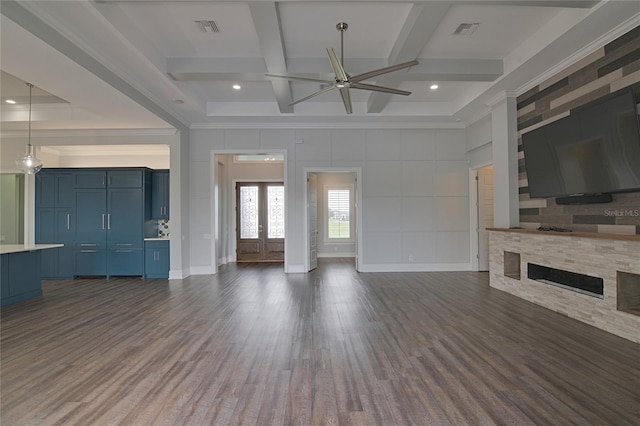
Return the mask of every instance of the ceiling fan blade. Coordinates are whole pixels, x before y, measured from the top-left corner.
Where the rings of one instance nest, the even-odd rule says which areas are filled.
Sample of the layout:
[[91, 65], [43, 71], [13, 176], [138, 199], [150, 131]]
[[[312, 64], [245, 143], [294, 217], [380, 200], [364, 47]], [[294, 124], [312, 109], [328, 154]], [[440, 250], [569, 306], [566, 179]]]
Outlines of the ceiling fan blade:
[[336, 88], [335, 86], [331, 86], [326, 88], [325, 88], [315, 92], [303, 98], [297, 100], [289, 104], [291, 106], [307, 100], [314, 97], [326, 92], [327, 92]]
[[332, 68], [334, 72], [336, 77], [336, 81], [348, 81], [349, 78], [343, 68], [333, 49], [334, 48], [327, 48], [327, 53], [328, 53]]
[[375, 85], [360, 83], [351, 83], [350, 88], [375, 91], [408, 96], [412, 93], [407, 91]]
[[286, 75], [268, 74], [264, 74], [265, 76], [270, 77], [283, 78], [291, 80], [300, 81], [306, 81], [320, 83], [330, 84], [334, 84], [336, 82], [329, 80], [317, 79], [313, 78], [294, 76]]
[[341, 88], [339, 88], [340, 92], [345, 108], [347, 114], [351, 114], [352, 112], [352, 105], [350, 96], [349, 89], [345, 87]]
[[376, 76], [392, 72], [413, 66], [420, 64], [417, 60], [414, 60], [387, 67], [374, 70], [351, 77], [350, 80], [351, 83], [355, 83], [376, 77]]

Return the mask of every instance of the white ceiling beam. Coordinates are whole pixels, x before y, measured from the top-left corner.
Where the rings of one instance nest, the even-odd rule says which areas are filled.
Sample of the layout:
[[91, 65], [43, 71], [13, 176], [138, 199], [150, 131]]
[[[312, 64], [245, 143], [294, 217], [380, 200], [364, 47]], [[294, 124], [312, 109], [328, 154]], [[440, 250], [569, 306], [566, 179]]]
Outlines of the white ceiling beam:
[[[436, 30], [440, 22], [445, 16], [452, 4], [451, 2], [434, 2], [429, 4], [419, 3], [414, 3], [410, 12], [391, 51], [388, 60], [389, 65], [400, 63], [416, 59], [430, 39]], [[369, 113], [379, 113], [384, 109], [392, 95], [386, 93], [374, 92], [369, 97], [367, 104], [367, 109]], [[375, 83], [382, 86], [389, 86], [397, 76], [407, 72], [406, 70], [380, 76]]]
[[[543, 7], [583, 8], [590, 8], [602, 0], [456, 0], [456, 4], [504, 5]], [[94, 0], [94, 2], [99, 3], [156, 3], [160, 4], [165, 3], [210, 3], [212, 0]], [[383, 2], [388, 3], [406, 3], [406, 0], [349, 0], [354, 3], [362, 2], [371, 3]], [[319, 0], [279, 0], [279, 3], [294, 2], [298, 3], [315, 2]], [[226, 3], [241, 2], [243, 3], [247, 0], [219, 0], [219, 2]], [[414, 0], [414, 3], [425, 3], [432, 2], [435, 0]], [[265, 2], [272, 2], [272, 0], [252, 0], [256, 3]]]
[[[167, 63], [168, 73], [177, 81], [232, 81], [236, 80], [251, 81], [264, 81], [277, 80], [265, 77], [264, 74], [267, 70], [261, 58], [168, 58]], [[403, 81], [428, 81], [432, 80], [447, 81], [494, 81], [503, 74], [503, 61], [498, 59], [428, 59], [420, 59], [419, 65], [412, 67], [408, 72], [391, 74], [386, 78]], [[326, 58], [313, 58], [309, 59], [289, 59], [289, 74], [301, 77], [333, 80], [334, 76]], [[387, 61], [380, 59], [355, 58], [349, 60], [349, 72], [355, 75], [387, 66]]]
[[[249, 2], [249, 7], [258, 37], [261, 51], [264, 58], [264, 62], [269, 73], [282, 74], [287, 72], [286, 56], [278, 6], [275, 2]], [[289, 81], [282, 79], [272, 79], [271, 82], [279, 107], [280, 113], [293, 113], [292, 98], [292, 94]]]

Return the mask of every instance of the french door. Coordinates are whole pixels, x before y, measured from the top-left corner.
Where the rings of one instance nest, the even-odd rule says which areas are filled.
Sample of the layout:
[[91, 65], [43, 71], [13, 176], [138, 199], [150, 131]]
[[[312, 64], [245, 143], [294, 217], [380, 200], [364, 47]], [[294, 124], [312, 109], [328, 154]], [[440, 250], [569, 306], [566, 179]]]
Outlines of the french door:
[[285, 227], [284, 216], [285, 205], [284, 200], [284, 187], [282, 182], [274, 183], [270, 182], [252, 183], [238, 182], [236, 186], [236, 222], [237, 246], [236, 253], [238, 262], [273, 261], [284, 261], [284, 231]]

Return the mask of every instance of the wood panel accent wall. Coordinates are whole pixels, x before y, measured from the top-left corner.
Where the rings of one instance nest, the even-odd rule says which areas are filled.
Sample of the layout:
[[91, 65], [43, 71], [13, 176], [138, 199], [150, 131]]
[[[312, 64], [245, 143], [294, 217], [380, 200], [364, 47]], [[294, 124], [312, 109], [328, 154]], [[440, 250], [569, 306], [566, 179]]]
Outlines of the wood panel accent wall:
[[541, 225], [565, 227], [576, 231], [633, 234], [640, 234], [640, 192], [613, 194], [613, 202], [604, 204], [576, 205], [557, 205], [554, 198], [544, 199], [530, 199], [521, 135], [536, 128], [543, 126], [568, 115], [572, 109], [626, 87], [633, 86], [637, 95], [640, 94], [640, 25], [620, 37], [594, 52], [542, 83], [532, 88], [517, 98], [519, 166], [520, 217], [521, 226], [528, 228], [536, 228]]

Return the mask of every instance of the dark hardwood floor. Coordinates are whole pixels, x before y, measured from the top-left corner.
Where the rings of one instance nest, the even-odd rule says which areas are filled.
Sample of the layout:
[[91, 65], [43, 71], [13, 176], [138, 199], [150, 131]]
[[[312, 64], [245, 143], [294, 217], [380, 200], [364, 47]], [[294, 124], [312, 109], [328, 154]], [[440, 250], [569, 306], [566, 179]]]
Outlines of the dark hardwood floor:
[[217, 276], [196, 276], [180, 281], [128, 279], [89, 279], [45, 282], [43, 297], [1, 309], [1, 425], [225, 425], [229, 424], [290, 425], [360, 424], [365, 425], [501, 425], [640, 425], [640, 345], [631, 342], [488, 287], [488, 274], [467, 272], [419, 273], [356, 273], [349, 260], [322, 260], [318, 269], [310, 274], [285, 275], [281, 264], [241, 264], [224, 266]]

